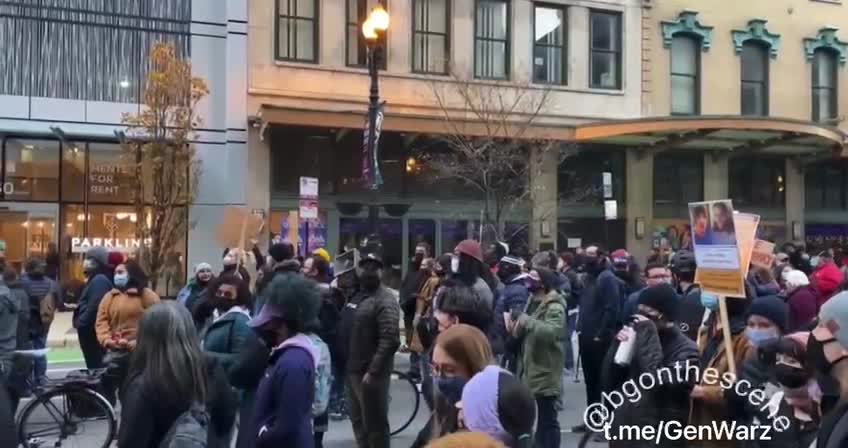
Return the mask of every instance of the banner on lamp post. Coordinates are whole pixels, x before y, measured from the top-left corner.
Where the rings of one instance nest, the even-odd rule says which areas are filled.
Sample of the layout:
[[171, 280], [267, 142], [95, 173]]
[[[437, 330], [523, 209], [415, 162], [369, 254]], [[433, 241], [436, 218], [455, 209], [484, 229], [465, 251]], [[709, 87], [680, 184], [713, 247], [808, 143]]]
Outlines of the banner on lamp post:
[[370, 131], [370, 111], [366, 117], [364, 130], [362, 154], [362, 177], [369, 189], [376, 190], [382, 186], [383, 181], [379, 166], [379, 140], [382, 128], [384, 117], [384, 109], [385, 101], [377, 106], [374, 132], [373, 137], [373, 145], [369, 145]]

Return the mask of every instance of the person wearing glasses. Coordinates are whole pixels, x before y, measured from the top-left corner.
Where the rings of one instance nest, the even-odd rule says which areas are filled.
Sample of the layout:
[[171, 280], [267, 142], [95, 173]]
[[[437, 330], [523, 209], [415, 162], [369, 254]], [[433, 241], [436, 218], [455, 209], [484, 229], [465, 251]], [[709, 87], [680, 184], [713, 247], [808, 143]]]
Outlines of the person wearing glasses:
[[671, 273], [667, 266], [654, 262], [646, 265], [644, 272], [646, 287], [631, 294], [628, 298], [624, 306], [622, 315], [625, 320], [637, 313], [638, 303], [640, 294], [646, 289], [661, 284], [672, 284], [672, 278]]

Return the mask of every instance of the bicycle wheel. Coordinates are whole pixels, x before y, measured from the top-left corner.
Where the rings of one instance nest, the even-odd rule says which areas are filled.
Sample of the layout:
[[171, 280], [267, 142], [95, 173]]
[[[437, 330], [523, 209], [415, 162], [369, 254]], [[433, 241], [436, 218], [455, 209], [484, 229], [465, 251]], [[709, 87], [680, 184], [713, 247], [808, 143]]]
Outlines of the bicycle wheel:
[[419, 386], [414, 382], [405, 374], [394, 370], [392, 373], [389, 395], [389, 406], [388, 411], [390, 434], [394, 436], [405, 430], [413, 421], [417, 415], [420, 403], [420, 395]]
[[85, 447], [98, 448], [107, 448], [111, 445], [117, 429], [117, 423], [114, 409], [104, 397], [88, 389], [80, 387], [59, 387], [36, 397], [23, 408], [17, 423], [19, 439], [25, 448], [58, 447], [80, 448]]

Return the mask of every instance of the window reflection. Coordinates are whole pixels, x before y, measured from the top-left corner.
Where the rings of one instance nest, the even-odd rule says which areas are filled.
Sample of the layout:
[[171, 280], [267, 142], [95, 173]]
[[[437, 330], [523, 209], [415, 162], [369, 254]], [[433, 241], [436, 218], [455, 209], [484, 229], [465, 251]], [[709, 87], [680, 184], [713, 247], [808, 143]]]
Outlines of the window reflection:
[[50, 201], [55, 201], [59, 199], [59, 141], [33, 140], [5, 139], [5, 164], [3, 191], [5, 200]]

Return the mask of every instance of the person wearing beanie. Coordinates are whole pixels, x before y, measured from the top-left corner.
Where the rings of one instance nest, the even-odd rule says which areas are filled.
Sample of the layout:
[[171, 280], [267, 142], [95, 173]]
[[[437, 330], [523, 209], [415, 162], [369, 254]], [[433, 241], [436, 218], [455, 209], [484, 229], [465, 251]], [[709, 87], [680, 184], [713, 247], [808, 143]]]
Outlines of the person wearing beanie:
[[562, 394], [562, 377], [564, 366], [566, 311], [567, 305], [564, 299], [556, 290], [558, 279], [554, 270], [539, 268], [531, 271], [528, 277], [528, 289], [531, 295], [525, 313], [515, 318], [511, 315], [504, 316], [507, 330], [516, 338], [520, 347], [517, 358], [517, 376], [530, 388], [538, 404], [539, 419], [536, 435], [536, 446], [542, 448], [556, 448], [560, 446], [561, 438], [557, 407]]
[[846, 400], [844, 391], [848, 390], [848, 292], [843, 291], [830, 298], [822, 307], [818, 316], [818, 324], [809, 335], [806, 347], [806, 367], [812, 369], [822, 395], [820, 408], [823, 416], [817, 438], [817, 447], [823, 448], [848, 446], [848, 400]]
[[177, 301], [191, 311], [201, 296], [205, 294], [206, 289], [209, 284], [214, 278], [212, 267], [209, 263], [201, 262], [194, 267], [194, 274], [185, 287], [181, 289], [177, 296]]
[[789, 310], [787, 305], [781, 299], [776, 296], [763, 296], [755, 299], [750, 308], [747, 323], [746, 335], [751, 343], [757, 348], [761, 347], [767, 342], [777, 339], [785, 333], [787, 326]]
[[83, 262], [83, 268], [86, 278], [86, 284], [80, 295], [77, 308], [74, 310], [73, 325], [77, 331], [80, 347], [88, 369], [97, 369], [103, 366], [104, 350], [98, 341], [95, 328], [99, 306], [104, 296], [113, 289], [112, 279], [114, 268], [109, 266], [109, 254], [105, 247], [99, 246], [94, 246], [87, 251]]
[[268, 250], [269, 258], [261, 280], [256, 284], [257, 300], [257, 310], [259, 310], [264, 302], [264, 290], [277, 276], [283, 273], [301, 275], [301, 263], [295, 258], [296, 254], [294, 246], [289, 242], [280, 242], [272, 245]]
[[460, 407], [465, 427], [470, 431], [484, 433], [497, 440], [510, 448], [529, 448], [533, 445], [532, 432], [536, 418], [537, 404], [530, 389], [509, 372], [497, 366], [487, 366], [468, 381], [462, 391]]
[[496, 355], [501, 357], [501, 366], [514, 371], [518, 346], [507, 332], [503, 313], [510, 313], [525, 310], [530, 295], [525, 281], [527, 276], [523, 271], [525, 264], [523, 259], [513, 256], [503, 256], [497, 266], [497, 275], [504, 286], [500, 293], [499, 299], [495, 305], [493, 320], [493, 327], [491, 333], [492, 347]]
[[[627, 401], [615, 411], [610, 434], [617, 434], [620, 425], [658, 426], [662, 421], [687, 425], [690, 403], [689, 396], [696, 378], [666, 377], [659, 371], [669, 369], [673, 372], [679, 364], [684, 371], [689, 365], [697, 365], [698, 359], [697, 345], [676, 324], [681, 301], [674, 287], [663, 283], [648, 287], [639, 294], [636, 314], [628, 320], [629, 324], [619, 331], [604, 359], [604, 371], [610, 388], [620, 391], [626, 381], [638, 381], [644, 375], [659, 376], [663, 380], [654, 387], [642, 390], [642, 398], [636, 402]], [[658, 446], [651, 441], [613, 440], [609, 442], [611, 448], [622, 447], [646, 447], [650, 446], [673, 447], [684, 447], [686, 442], [662, 439]], [[634, 338], [631, 358], [624, 362], [616, 362], [616, 354], [621, 344], [629, 340]]]
[[481, 247], [479, 243], [473, 240], [463, 240], [456, 246], [451, 264], [451, 270], [453, 273], [453, 279], [469, 287], [473, 288], [478, 297], [492, 310], [494, 302], [494, 294], [490, 285], [485, 280], [484, 273], [491, 274], [485, 266]]
[[810, 283], [806, 274], [798, 270], [792, 270], [783, 275], [785, 287], [786, 302], [789, 307], [788, 333], [796, 331], [800, 331], [805, 328], [816, 318], [818, 298], [818, 291]]

